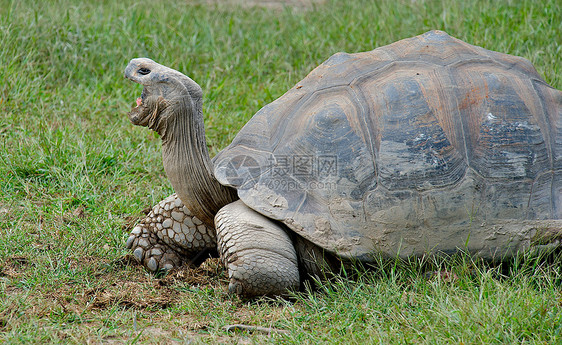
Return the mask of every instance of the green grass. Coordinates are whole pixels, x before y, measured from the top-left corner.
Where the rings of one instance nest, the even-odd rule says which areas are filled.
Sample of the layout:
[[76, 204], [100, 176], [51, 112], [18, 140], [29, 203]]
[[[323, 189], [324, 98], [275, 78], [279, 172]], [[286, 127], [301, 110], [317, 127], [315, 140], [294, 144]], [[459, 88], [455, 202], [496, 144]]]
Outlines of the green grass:
[[[124, 80], [121, 73], [131, 57], [146, 56], [186, 73], [204, 88], [208, 145], [213, 155], [228, 144], [247, 120], [261, 107], [280, 96], [320, 63], [338, 50], [357, 53], [438, 28], [466, 41], [498, 51], [527, 57], [550, 85], [562, 89], [562, 3], [557, 0], [524, 1], [424, 0], [324, 1], [309, 7], [306, 11], [280, 7], [236, 6], [231, 2], [179, 1], [0, 1], [0, 343], [158, 343], [181, 342], [378, 343], [462, 343], [467, 344], [562, 343], [562, 294], [559, 257], [549, 261], [514, 261], [509, 269], [489, 267], [461, 256], [448, 261], [386, 263], [354, 281], [339, 276], [315, 292], [299, 294], [290, 300], [244, 302], [226, 294], [224, 272], [214, 266], [194, 278], [184, 271], [160, 280], [127, 261], [124, 243], [131, 225], [142, 216], [142, 210], [172, 193], [161, 164], [159, 138], [146, 129], [132, 126], [125, 115], [140, 93], [140, 87]], [[268, 336], [223, 332], [223, 327], [234, 322], [287, 329], [289, 334]], [[457, 279], [427, 278], [427, 270], [455, 272]]]

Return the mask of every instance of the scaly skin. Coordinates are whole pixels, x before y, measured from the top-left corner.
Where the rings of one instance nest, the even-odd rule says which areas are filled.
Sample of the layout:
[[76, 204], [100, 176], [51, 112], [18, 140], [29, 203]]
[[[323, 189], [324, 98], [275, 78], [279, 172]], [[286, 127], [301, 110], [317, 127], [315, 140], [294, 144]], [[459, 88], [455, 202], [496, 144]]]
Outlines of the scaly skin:
[[197, 262], [201, 253], [207, 251], [216, 252], [216, 237], [215, 230], [205, 225], [186, 208], [175, 193], [154, 206], [150, 213], [132, 231], [126, 243], [127, 247], [132, 250], [135, 258], [151, 271], [166, 270], [179, 266], [186, 262]]
[[249, 208], [239, 200], [222, 208], [215, 217], [217, 232], [218, 249], [221, 260], [227, 269], [230, 281], [229, 292], [246, 297], [265, 295], [282, 295], [291, 290], [298, 289], [300, 280], [296, 252], [290, 237], [281, 225]]

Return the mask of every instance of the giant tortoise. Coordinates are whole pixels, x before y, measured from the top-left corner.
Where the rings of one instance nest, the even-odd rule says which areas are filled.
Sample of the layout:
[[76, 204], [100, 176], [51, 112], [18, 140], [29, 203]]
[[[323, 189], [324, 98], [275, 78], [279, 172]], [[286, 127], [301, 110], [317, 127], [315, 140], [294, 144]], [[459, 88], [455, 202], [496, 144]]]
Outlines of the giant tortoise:
[[259, 110], [241, 130], [230, 145], [211, 160], [206, 146], [202, 109], [202, 91], [199, 85], [183, 74], [144, 57], [131, 60], [125, 71], [126, 78], [145, 86], [129, 116], [133, 124], [148, 127], [161, 135], [164, 169], [176, 193], [159, 203], [133, 230], [126, 243], [136, 258], [152, 271], [167, 270], [188, 261], [197, 261], [204, 250], [217, 251], [229, 274], [229, 291], [245, 296], [281, 294], [296, 287], [307, 273], [319, 269], [322, 255], [371, 262], [379, 255], [404, 257], [464, 251], [486, 259], [502, 259], [537, 246], [557, 245], [562, 229], [562, 93], [548, 85], [526, 59], [475, 47], [440, 31], [433, 31], [366, 52], [354, 54], [336, 53], [278, 99]]

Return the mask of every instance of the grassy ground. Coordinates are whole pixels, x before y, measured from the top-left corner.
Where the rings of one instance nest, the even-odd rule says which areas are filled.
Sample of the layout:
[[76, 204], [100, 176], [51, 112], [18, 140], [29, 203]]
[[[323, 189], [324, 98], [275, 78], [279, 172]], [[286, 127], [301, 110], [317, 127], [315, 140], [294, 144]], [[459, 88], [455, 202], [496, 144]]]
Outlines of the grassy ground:
[[[182, 270], [161, 279], [150, 275], [130, 261], [123, 244], [132, 225], [142, 216], [141, 212], [172, 192], [161, 165], [159, 139], [144, 128], [133, 127], [125, 116], [141, 89], [122, 78], [122, 71], [131, 57], [147, 56], [192, 76], [204, 89], [208, 143], [212, 154], [226, 146], [245, 122], [262, 106], [275, 99], [336, 51], [360, 52], [436, 28], [476, 45], [529, 58], [549, 83], [562, 89], [562, 4], [559, 0], [521, 1], [392, 0], [306, 3], [291, 1], [288, 8], [270, 0], [268, 6], [236, 6], [236, 2], [146, 1], [0, 1], [0, 343], [168, 343], [173, 342], [280, 343], [542, 343], [562, 343], [562, 305], [560, 259], [513, 261], [511, 267], [489, 267], [461, 256], [447, 262], [389, 262], [353, 281], [339, 276], [315, 292], [299, 294], [294, 299], [245, 302], [226, 294], [224, 271], [212, 260], [196, 271]], [[236, 323], [273, 327], [289, 333], [268, 335], [224, 332], [223, 326]], [[449, 272], [432, 276], [432, 271]]]

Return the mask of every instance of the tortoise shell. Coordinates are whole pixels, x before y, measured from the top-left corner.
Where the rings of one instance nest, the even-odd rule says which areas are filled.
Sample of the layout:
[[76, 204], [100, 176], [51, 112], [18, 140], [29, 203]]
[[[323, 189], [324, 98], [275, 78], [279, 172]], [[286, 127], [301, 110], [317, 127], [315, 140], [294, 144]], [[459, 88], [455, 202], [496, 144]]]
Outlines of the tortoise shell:
[[326, 249], [343, 256], [369, 261], [373, 252], [399, 256], [421, 255], [429, 251], [453, 252], [461, 248], [485, 257], [510, 254], [528, 245], [539, 220], [560, 220], [562, 216], [562, 93], [546, 84], [528, 60], [473, 46], [439, 31], [433, 31], [372, 50], [355, 54], [336, 53], [280, 98], [260, 110], [242, 129], [231, 144], [215, 157], [215, 175], [221, 183], [237, 188], [241, 200], [255, 210], [286, 225], [301, 236]]

